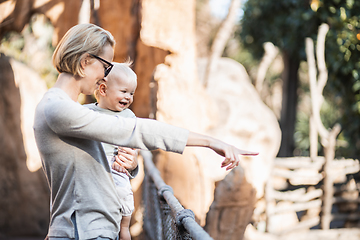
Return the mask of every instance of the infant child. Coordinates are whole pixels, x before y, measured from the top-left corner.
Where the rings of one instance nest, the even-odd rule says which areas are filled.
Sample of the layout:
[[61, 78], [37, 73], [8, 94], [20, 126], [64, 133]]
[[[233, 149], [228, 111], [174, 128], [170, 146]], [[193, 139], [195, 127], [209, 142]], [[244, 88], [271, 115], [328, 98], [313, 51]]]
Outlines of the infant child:
[[[102, 113], [124, 117], [133, 118], [137, 117], [129, 108], [133, 101], [133, 97], [137, 86], [137, 76], [134, 71], [130, 68], [131, 63], [128, 62], [124, 63], [119, 63], [113, 62], [114, 66], [112, 70], [105, 80], [101, 83], [95, 93], [95, 98], [97, 99], [97, 103], [85, 105], [87, 107], [91, 109]], [[138, 169], [137, 167], [131, 174], [125, 169], [118, 166], [116, 170], [112, 169], [112, 173], [121, 205], [121, 209], [122, 219], [120, 225], [120, 240], [130, 240], [131, 236], [129, 230], [131, 215], [134, 210], [134, 200], [130, 180], [137, 173]], [[113, 166], [115, 160], [114, 155], [118, 155], [118, 151], [126, 152], [130, 150], [106, 143], [102, 143], [110, 165]]]

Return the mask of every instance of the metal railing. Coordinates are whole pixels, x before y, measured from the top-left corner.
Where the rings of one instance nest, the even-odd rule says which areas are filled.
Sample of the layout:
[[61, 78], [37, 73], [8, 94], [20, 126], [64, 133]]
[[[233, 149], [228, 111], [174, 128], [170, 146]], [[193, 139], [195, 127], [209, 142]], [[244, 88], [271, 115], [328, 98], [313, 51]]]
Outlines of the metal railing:
[[145, 169], [145, 176], [143, 186], [144, 216], [144, 223], [143, 227], [145, 235], [145, 239], [158, 240], [183, 239], [206, 240], [212, 239], [206, 231], [196, 222], [194, 213], [189, 209], [184, 209], [183, 207], [175, 197], [171, 187], [165, 184], [153, 162], [151, 152], [147, 151], [141, 151], [141, 155], [143, 156]]

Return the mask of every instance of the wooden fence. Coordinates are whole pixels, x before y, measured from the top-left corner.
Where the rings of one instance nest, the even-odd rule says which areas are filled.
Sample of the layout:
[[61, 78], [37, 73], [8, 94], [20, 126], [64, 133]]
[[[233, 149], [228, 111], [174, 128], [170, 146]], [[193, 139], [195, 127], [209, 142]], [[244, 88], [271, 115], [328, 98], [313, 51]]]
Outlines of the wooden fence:
[[[318, 157], [312, 161], [309, 157], [295, 157], [291, 158], [279, 158], [275, 159], [270, 179], [266, 184], [265, 193], [266, 206], [264, 214], [266, 218], [266, 231], [280, 235], [289, 233], [295, 230], [318, 228], [327, 229], [335, 227], [353, 227], [357, 225], [360, 219], [360, 211], [358, 205], [360, 201], [358, 186], [353, 176], [357, 177], [360, 169], [358, 160], [348, 159], [336, 159], [326, 164], [324, 157]], [[294, 216], [296, 213], [297, 221], [292, 223], [286, 222], [286, 214]], [[282, 221], [275, 221], [282, 217]], [[284, 227], [278, 226], [283, 223]]]

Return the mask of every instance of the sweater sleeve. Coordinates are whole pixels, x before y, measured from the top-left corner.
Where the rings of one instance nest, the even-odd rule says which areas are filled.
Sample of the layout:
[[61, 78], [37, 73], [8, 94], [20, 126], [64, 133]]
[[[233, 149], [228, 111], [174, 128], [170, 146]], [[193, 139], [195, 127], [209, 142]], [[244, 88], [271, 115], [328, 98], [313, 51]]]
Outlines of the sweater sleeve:
[[118, 116], [113, 116], [93, 111], [77, 103], [68, 100], [56, 99], [52, 99], [45, 104], [44, 112], [45, 118], [50, 128], [57, 134], [79, 138], [89, 139], [121, 146], [148, 150], [161, 149], [166, 151], [170, 151], [178, 153], [182, 153], [186, 145], [189, 132], [188, 130], [150, 119], [134, 118], [126, 118]]

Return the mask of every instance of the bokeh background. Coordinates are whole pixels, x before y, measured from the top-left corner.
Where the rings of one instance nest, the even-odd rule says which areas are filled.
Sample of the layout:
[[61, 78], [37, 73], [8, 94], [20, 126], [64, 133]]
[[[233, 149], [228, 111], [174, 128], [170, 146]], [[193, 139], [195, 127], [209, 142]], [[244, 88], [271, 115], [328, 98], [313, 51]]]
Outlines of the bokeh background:
[[[230, 173], [220, 168], [221, 158], [209, 150], [193, 148], [188, 149], [181, 155], [155, 151], [155, 162], [165, 182], [171, 186], [180, 202], [195, 213], [197, 222], [215, 239], [286, 239], [298, 237], [310, 238], [309, 232], [316, 234], [328, 234], [326, 239], [346, 234], [360, 238], [356, 230], [359, 225], [358, 190], [360, 142], [360, 2], [352, 0], [278, 0], [181, 0], [5, 0], [0, 2], [0, 85], [0, 134], [0, 238], [29, 237], [42, 238], [46, 236], [49, 218], [49, 192], [33, 137], [32, 127], [35, 107], [42, 96], [55, 82], [58, 74], [52, 65], [51, 56], [59, 40], [70, 27], [80, 23], [94, 23], [110, 31], [116, 40], [114, 61], [123, 61], [129, 58], [134, 61], [133, 68], [138, 76], [138, 85], [132, 109], [138, 117], [151, 118], [219, 138], [240, 148], [260, 152], [259, 156], [248, 158], [243, 156], [241, 165]], [[136, 203], [136, 210], [132, 218], [131, 232], [134, 239], [142, 239], [142, 181], [144, 172], [132, 181]], [[95, 102], [94, 96], [81, 96], [78, 101], [82, 103]], [[294, 194], [290, 198], [283, 194]]]

